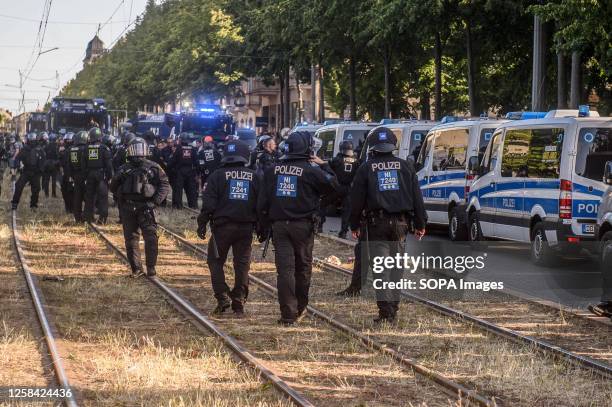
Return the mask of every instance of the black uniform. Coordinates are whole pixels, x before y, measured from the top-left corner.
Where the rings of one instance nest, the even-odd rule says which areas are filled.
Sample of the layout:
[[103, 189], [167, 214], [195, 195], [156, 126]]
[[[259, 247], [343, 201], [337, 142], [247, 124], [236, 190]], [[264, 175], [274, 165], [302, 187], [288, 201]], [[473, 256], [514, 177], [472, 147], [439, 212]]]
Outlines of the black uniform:
[[206, 183], [208, 178], [221, 164], [221, 155], [212, 145], [205, 148], [200, 148], [197, 153], [198, 170], [200, 174], [201, 178], [201, 184], [203, 188]]
[[105, 223], [108, 216], [108, 182], [112, 176], [112, 159], [110, 149], [105, 145], [98, 142], [87, 145], [86, 183], [85, 204], [84, 215], [85, 221], [94, 222], [94, 207], [98, 209], [99, 218], [101, 223]]
[[16, 160], [23, 163], [23, 171], [15, 185], [15, 191], [12, 200], [12, 206], [15, 210], [19, 203], [21, 195], [25, 186], [29, 184], [31, 188], [31, 193], [30, 208], [37, 208], [41, 182], [41, 175], [44, 168], [45, 158], [44, 150], [40, 146], [36, 146], [31, 144], [25, 144], [16, 156]]
[[72, 181], [73, 191], [72, 212], [76, 222], [83, 222], [83, 204], [85, 196], [87, 171], [86, 167], [87, 163], [87, 145], [75, 145], [70, 148], [68, 153], [69, 155], [68, 175]]
[[197, 151], [192, 145], [178, 145], [170, 159], [169, 166], [173, 172], [174, 180], [172, 187], [172, 206], [175, 208], [183, 208], [183, 190], [185, 191], [189, 207], [193, 209], [197, 209], [197, 187], [196, 183]]
[[338, 181], [342, 188], [335, 196], [335, 199], [341, 201], [341, 229], [339, 234], [344, 237], [349, 228], [350, 209], [351, 205], [350, 200], [350, 191], [352, 182], [358, 168], [358, 164], [357, 160], [354, 156], [350, 156], [339, 153], [330, 161], [330, 166], [336, 175]]
[[[421, 193], [416, 174], [412, 163], [395, 157], [389, 152], [377, 154], [370, 160], [362, 164], [358, 170], [353, 182], [351, 197], [352, 203], [351, 220], [351, 231], [359, 230], [362, 219], [362, 213], [365, 213], [365, 227], [367, 242], [361, 241], [364, 250], [368, 249], [370, 259], [376, 256], [393, 256], [400, 251], [400, 243], [404, 241], [407, 234], [411, 228], [421, 229], [425, 228], [427, 218]], [[398, 299], [387, 292], [377, 292], [377, 302], [379, 309], [379, 320], [393, 320], [397, 312], [399, 303]], [[399, 270], [387, 270], [387, 274], [384, 278], [388, 281], [396, 276]]]
[[125, 242], [126, 252], [132, 272], [136, 274], [142, 272], [142, 266], [139, 245], [140, 235], [139, 230], [141, 231], [144, 239], [147, 270], [151, 276], [155, 273], [155, 267], [157, 262], [158, 248], [157, 223], [155, 218], [154, 207], [160, 204], [166, 197], [170, 189], [167, 177], [159, 165], [146, 159], [131, 161], [120, 167], [111, 180], [110, 189], [117, 197], [120, 210]]
[[44, 147], [45, 151], [46, 159], [44, 171], [42, 179], [42, 188], [47, 198], [49, 195], [49, 182], [51, 182], [52, 197], [56, 197], [56, 186], [58, 179], [59, 170], [60, 166], [59, 147], [58, 143], [54, 141], [51, 141]]
[[[277, 284], [282, 323], [293, 323], [307, 308], [312, 268], [312, 254], [316, 219], [321, 195], [333, 192], [339, 186], [328, 164], [321, 167], [310, 163], [308, 158], [302, 157], [291, 158], [289, 157], [265, 171], [263, 184], [258, 201], [258, 209], [261, 219], [268, 219], [272, 226], [272, 233], [275, 250], [275, 260], [277, 271]], [[311, 137], [305, 132], [304, 138]], [[291, 136], [302, 132], [294, 132]]]
[[70, 171], [69, 167], [70, 163], [70, 146], [63, 145], [59, 147], [59, 153], [58, 151], [60, 165], [62, 170], [61, 185], [61, 192], [65, 207], [66, 213], [72, 213], [74, 187], [73, 180], [69, 177]]
[[[210, 219], [212, 223], [212, 236], [209, 243], [207, 262], [211, 271], [211, 275], [213, 290], [221, 308], [229, 306], [228, 295], [232, 302], [233, 311], [241, 312], [248, 295], [248, 276], [250, 264], [253, 231], [257, 220], [256, 213], [257, 198], [259, 190], [259, 181], [254, 170], [245, 167], [243, 163], [227, 163], [209, 176], [203, 195], [203, 207], [197, 222], [201, 225]], [[230, 248], [232, 248], [234, 274], [234, 286], [231, 292], [225, 281], [224, 265]], [[213, 256], [215, 243], [217, 247], [218, 257]]]

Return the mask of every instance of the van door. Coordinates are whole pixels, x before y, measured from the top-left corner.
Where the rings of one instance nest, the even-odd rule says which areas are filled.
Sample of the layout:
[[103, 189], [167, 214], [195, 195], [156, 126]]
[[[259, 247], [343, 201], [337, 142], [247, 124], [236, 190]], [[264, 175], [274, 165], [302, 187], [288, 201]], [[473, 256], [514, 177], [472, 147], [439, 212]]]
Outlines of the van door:
[[471, 193], [476, 196], [480, 205], [480, 212], [479, 216], [480, 224], [483, 236], [489, 237], [494, 235], [495, 207], [496, 181], [499, 177], [499, 161], [503, 136], [501, 130], [494, 133], [485, 151], [481, 164], [482, 172], [476, 183], [473, 187], [478, 189], [473, 189]]
[[572, 186], [573, 191], [572, 198], [572, 231], [575, 235], [587, 237], [594, 237], [594, 226], [599, 204], [608, 186], [602, 181], [606, 161], [612, 161], [612, 123], [602, 123], [592, 124], [587, 122], [577, 129], [578, 136], [575, 169]]
[[330, 160], [333, 158], [335, 138], [336, 138], [336, 129], [329, 129], [331, 130], [326, 130], [319, 132], [318, 136], [322, 141], [322, 145], [317, 154], [322, 160]]
[[422, 149], [421, 150], [416, 162], [417, 174], [418, 180], [426, 207], [429, 199], [429, 178], [431, 175], [431, 152], [435, 135], [435, 133], [429, 133], [426, 138]]
[[405, 151], [403, 153], [403, 158], [408, 160], [412, 160], [416, 161], [418, 157], [421, 147], [422, 143], [426, 136], [429, 130], [423, 129], [419, 130], [415, 129], [413, 130], [405, 130], [410, 133], [405, 135], [407, 142], [404, 142], [405, 147]]

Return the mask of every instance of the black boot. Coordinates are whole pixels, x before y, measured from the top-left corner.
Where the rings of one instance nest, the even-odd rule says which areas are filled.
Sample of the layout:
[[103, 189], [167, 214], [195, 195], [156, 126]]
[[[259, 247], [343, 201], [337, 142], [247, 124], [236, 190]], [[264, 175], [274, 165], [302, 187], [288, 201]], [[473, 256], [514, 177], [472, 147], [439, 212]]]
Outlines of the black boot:
[[606, 302], [602, 302], [596, 305], [590, 305], [588, 306], [588, 310], [594, 314], [601, 317], [607, 317], [612, 318], [612, 302], [608, 301]]
[[217, 299], [218, 302], [216, 307], [213, 311], [213, 314], [218, 315], [222, 314], [223, 313], [231, 307], [230, 302], [228, 298], [223, 298], [225, 299]]
[[156, 275], [156, 270], [154, 266], [147, 266], [147, 276], [152, 277]]
[[233, 311], [235, 316], [241, 318], [245, 316], [244, 310], [244, 306], [242, 302], [237, 300], [232, 300], [231, 307]]
[[142, 269], [134, 269], [131, 274], [130, 277], [134, 278], [138, 278], [145, 275], [145, 274]]

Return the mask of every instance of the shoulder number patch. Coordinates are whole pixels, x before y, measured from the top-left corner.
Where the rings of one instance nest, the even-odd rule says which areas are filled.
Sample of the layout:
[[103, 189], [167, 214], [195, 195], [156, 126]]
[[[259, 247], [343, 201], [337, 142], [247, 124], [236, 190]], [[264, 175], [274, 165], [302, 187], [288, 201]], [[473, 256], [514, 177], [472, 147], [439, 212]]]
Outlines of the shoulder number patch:
[[250, 181], [246, 180], [242, 180], [230, 179], [229, 190], [229, 199], [234, 200], [249, 200]]
[[380, 192], [395, 190], [399, 190], [399, 186], [398, 175], [397, 170], [390, 170], [386, 171], [377, 171], [378, 183], [378, 188]]
[[293, 198], [297, 197], [297, 176], [291, 175], [278, 175], [277, 178], [276, 197], [289, 197]]

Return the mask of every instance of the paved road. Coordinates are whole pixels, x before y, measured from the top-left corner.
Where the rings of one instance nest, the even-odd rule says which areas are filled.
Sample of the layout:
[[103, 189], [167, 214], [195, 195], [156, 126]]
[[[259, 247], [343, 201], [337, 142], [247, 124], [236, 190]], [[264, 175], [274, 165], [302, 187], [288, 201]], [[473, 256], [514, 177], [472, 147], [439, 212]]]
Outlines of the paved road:
[[[601, 294], [601, 271], [596, 261], [578, 257], [565, 259], [557, 266], [553, 268], [538, 267], [532, 264], [529, 258], [528, 246], [505, 242], [497, 242], [487, 249], [488, 254], [485, 272], [471, 273], [467, 279], [486, 281], [504, 281], [504, 289], [509, 289], [523, 295], [577, 309], [585, 309], [588, 304], [598, 302]], [[413, 246], [414, 250], [422, 251], [435, 249], [454, 252], [456, 251], [446, 236], [446, 230], [430, 230], [421, 247]], [[339, 218], [328, 217], [323, 231], [336, 235], [340, 227]]]

